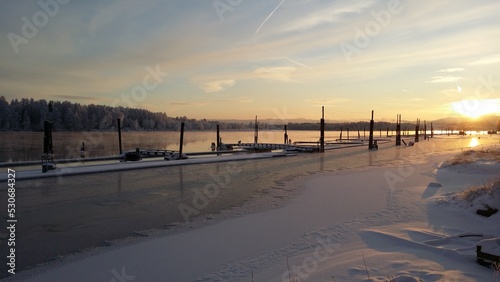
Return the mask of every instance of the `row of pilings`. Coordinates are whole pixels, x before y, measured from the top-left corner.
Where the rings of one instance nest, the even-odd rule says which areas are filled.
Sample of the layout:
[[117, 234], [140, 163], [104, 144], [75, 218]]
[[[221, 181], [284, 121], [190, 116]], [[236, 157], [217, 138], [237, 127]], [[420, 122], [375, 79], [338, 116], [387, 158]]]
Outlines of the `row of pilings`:
[[[421, 128], [421, 120], [417, 119], [415, 126], [414, 142], [411, 143], [416, 143], [420, 141], [420, 136], [423, 132], [424, 140], [428, 140], [434, 137], [434, 130], [433, 123], [431, 123], [431, 127], [430, 138], [427, 134], [427, 125], [425, 120], [424, 123], [423, 130]], [[377, 140], [374, 139], [374, 129], [375, 125], [374, 116], [374, 111], [372, 109], [369, 130], [368, 150], [378, 149], [378, 145]], [[398, 114], [396, 118], [396, 133], [395, 146], [401, 146], [403, 141], [406, 146], [406, 142], [402, 138], [402, 115]], [[322, 117], [320, 120], [320, 143], [319, 152], [324, 152], [325, 145], [324, 134], [325, 129], [324, 110], [324, 105], [322, 108]], [[349, 141], [349, 130], [347, 127], [347, 138]], [[340, 140], [342, 140], [342, 129], [341, 127]], [[387, 137], [389, 137], [389, 128], [387, 128]], [[360, 138], [360, 134], [358, 129], [358, 138]], [[382, 131], [380, 128], [380, 136]]]
[[[402, 115], [398, 114], [396, 118], [396, 133], [395, 146], [401, 146], [403, 141], [402, 137], [404, 132], [406, 132], [406, 136], [410, 136], [409, 131], [405, 128], [403, 132], [402, 126]], [[369, 126], [369, 133], [368, 148], [369, 150], [378, 149], [377, 141], [374, 137], [375, 124], [374, 115], [374, 110], [372, 110]], [[421, 127], [421, 120], [417, 119], [415, 126], [414, 143], [420, 142], [420, 135], [424, 135], [424, 140], [429, 140], [429, 136], [427, 136], [427, 125], [425, 120], [424, 123], [423, 130]], [[319, 152], [323, 153], [325, 150], [325, 111], [323, 105], [322, 110], [322, 116], [320, 120], [320, 129]], [[184, 123], [181, 123], [179, 150], [179, 154], [182, 155], [183, 149], [184, 127]], [[257, 117], [256, 115], [254, 126], [254, 143], [258, 144], [258, 130], [259, 132]], [[220, 134], [219, 125], [217, 125], [216, 141], [215, 145], [218, 149], [222, 144]], [[122, 154], [121, 133], [120, 119], [117, 119], [119, 140], [120, 155]], [[284, 125], [284, 144], [289, 144], [290, 142], [289, 137], [288, 139], [287, 125]], [[432, 122], [431, 127], [430, 138], [434, 138], [434, 130]], [[445, 132], [449, 136], [450, 134], [448, 127]], [[340, 140], [342, 140], [342, 129], [341, 127]], [[389, 137], [389, 128], [387, 128], [387, 137]], [[347, 128], [348, 139], [349, 141], [349, 129]], [[382, 136], [382, 130], [380, 127], [380, 136]], [[360, 138], [359, 128], [358, 130], [358, 138]]]

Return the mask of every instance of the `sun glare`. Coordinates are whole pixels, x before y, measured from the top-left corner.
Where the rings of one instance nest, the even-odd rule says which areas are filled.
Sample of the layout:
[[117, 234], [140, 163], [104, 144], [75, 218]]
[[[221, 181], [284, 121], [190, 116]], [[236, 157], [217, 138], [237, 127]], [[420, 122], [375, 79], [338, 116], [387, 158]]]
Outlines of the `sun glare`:
[[479, 145], [479, 142], [477, 138], [475, 137], [473, 137], [470, 142], [469, 145], [469, 147], [475, 147]]
[[485, 99], [481, 100], [477, 99], [465, 99], [458, 102], [455, 102], [451, 104], [453, 110], [457, 113], [463, 116], [473, 118], [478, 118], [482, 116], [490, 114], [494, 114], [499, 115], [500, 113], [500, 99]]

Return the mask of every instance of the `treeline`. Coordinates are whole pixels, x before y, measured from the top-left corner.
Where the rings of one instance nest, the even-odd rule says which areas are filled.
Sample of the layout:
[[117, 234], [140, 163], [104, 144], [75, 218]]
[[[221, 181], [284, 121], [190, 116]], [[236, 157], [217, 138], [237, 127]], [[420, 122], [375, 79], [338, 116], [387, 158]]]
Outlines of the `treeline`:
[[[215, 130], [218, 123], [221, 130], [241, 130], [254, 128], [253, 123], [246, 124], [242, 123], [220, 123], [216, 121], [198, 120], [185, 117], [170, 117], [165, 113], [154, 113], [148, 110], [119, 107], [114, 107], [99, 105], [83, 105], [66, 101], [59, 101], [47, 102], [46, 100], [22, 99], [14, 99], [9, 103], [4, 96], [0, 96], [0, 130], [5, 131], [42, 131], [44, 126], [44, 120], [50, 120], [53, 124], [54, 131], [105, 131], [116, 130], [117, 126], [117, 119], [121, 118], [121, 126], [123, 130], [128, 130], [137, 131], [144, 130], [151, 131], [155, 130], [160, 131], [175, 131], [180, 130], [181, 122], [185, 122], [185, 130]], [[262, 124], [263, 128], [267, 128], [267, 124]]]
[[[338, 131], [342, 130], [346, 131], [348, 129], [351, 131], [361, 131], [366, 130], [368, 131], [370, 127], [370, 123], [366, 121], [362, 121], [358, 122], [354, 122], [332, 123], [325, 123], [325, 131]], [[288, 129], [293, 130], [319, 130], [319, 123], [288, 123]], [[387, 128], [390, 130], [396, 130], [396, 124], [387, 122], [374, 122], [374, 130], [387, 130]], [[408, 123], [402, 123], [401, 129], [415, 129], [415, 125]]]

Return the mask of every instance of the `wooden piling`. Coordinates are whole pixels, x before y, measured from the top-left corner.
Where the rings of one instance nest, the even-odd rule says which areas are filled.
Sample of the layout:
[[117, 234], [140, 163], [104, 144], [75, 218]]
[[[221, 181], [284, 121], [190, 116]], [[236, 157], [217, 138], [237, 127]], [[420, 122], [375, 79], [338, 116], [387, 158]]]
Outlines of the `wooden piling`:
[[323, 153], [324, 153], [325, 146], [324, 133], [325, 128], [324, 111], [324, 106], [322, 106], [322, 117], [320, 121], [320, 152]]
[[220, 128], [218, 123], [216, 126], [216, 150], [218, 150], [220, 146]]
[[424, 119], [424, 140], [428, 140], [427, 137], [427, 129], [426, 122]]
[[179, 159], [182, 159], [183, 144], [184, 134], [184, 130], [185, 124], [183, 121], [181, 124], [180, 135], [179, 152]]
[[48, 154], [50, 149], [50, 145], [49, 145], [51, 141], [50, 140], [50, 122], [47, 120], [45, 120], [44, 123], [44, 135], [43, 139], [44, 145], [43, 153], [46, 154]]
[[254, 127], [255, 125], [254, 139], [254, 143], [258, 143], [258, 128], [257, 115], [256, 115], [255, 119], [255, 123]]
[[341, 127], [340, 132], [340, 141], [342, 141], [343, 137], [343, 127]]
[[431, 121], [431, 138], [435, 137], [434, 136], [434, 131], [433, 124]]
[[420, 121], [418, 118], [416, 123], [415, 130], [415, 143], [418, 142], [419, 142], [419, 131]]
[[374, 112], [372, 109], [372, 114], [370, 122], [370, 127], [369, 138], [369, 142], [368, 146], [369, 150], [373, 149], [373, 139], [374, 123]]
[[122, 146], [121, 128], [121, 119], [119, 118], [117, 118], [118, 137], [119, 145], [119, 154], [121, 155], [123, 153]]
[[397, 115], [396, 130], [396, 146], [401, 146], [401, 115], [399, 114]]
[[287, 125], [284, 125], [284, 144], [288, 144], [288, 138], [287, 129]]

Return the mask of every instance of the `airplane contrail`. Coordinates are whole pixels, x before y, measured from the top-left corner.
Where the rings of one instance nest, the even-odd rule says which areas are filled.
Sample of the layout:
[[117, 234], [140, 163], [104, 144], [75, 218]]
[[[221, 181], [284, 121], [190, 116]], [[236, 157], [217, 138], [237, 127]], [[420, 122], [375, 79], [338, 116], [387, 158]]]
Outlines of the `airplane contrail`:
[[[260, 25], [257, 29], [254, 35], [253, 40], [254, 44], [255, 44], [267, 51], [272, 53], [276, 53], [274, 51], [268, 48], [261, 46], [260, 45], [256, 40], [256, 37], [260, 30], [273, 15], [280, 7], [286, 0], [282, 0], [276, 7], [266, 18]], [[310, 70], [313, 70], [308, 66], [306, 65], [294, 60], [289, 57], [285, 56], [282, 56], [282, 57], [295, 64], [306, 68]]]
[[282, 0], [277, 6], [268, 16], [261, 24], [256, 31], [254, 36], [254, 40], [255, 42], [255, 37], [262, 27], [269, 19], [275, 12], [286, 0]]

